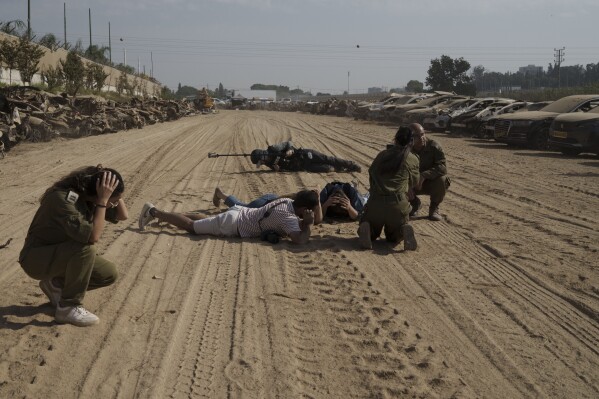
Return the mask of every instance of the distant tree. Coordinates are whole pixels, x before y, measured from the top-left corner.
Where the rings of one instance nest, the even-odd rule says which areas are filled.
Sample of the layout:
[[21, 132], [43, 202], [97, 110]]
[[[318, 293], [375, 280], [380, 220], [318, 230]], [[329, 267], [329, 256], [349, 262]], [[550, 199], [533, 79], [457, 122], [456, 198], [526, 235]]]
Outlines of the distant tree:
[[7, 34], [20, 36], [26, 32], [27, 25], [21, 20], [11, 20], [9, 21], [0, 21], [0, 32], [7, 33]]
[[42, 70], [41, 75], [43, 82], [48, 86], [48, 90], [52, 91], [54, 89], [63, 85], [64, 83], [64, 77], [59, 63], [56, 68], [51, 65]]
[[53, 33], [48, 33], [38, 40], [38, 44], [45, 47], [49, 49], [53, 52], [62, 47], [64, 46], [61, 43]]
[[473, 82], [477, 90], [481, 90], [483, 89], [483, 85], [484, 77], [486, 71], [484, 67], [485, 66], [479, 65], [473, 68], [471, 75], [471, 79]]
[[164, 99], [173, 99], [175, 98], [175, 94], [171, 89], [166, 86], [162, 86], [161, 88], [160, 97]]
[[467, 88], [471, 80], [467, 73], [470, 68], [470, 63], [462, 58], [454, 59], [446, 55], [442, 55], [441, 57], [431, 60], [431, 64], [428, 70], [428, 75], [426, 79], [426, 84], [434, 90], [451, 91], [455, 91], [458, 89], [463, 90]]
[[124, 72], [128, 74], [135, 74], [135, 68], [134, 68], [131, 66], [120, 63], [114, 66], [117, 70]]
[[100, 65], [96, 64], [89, 64], [86, 68], [86, 86], [88, 89], [92, 89], [96, 91], [100, 92], [104, 86], [106, 78], [110, 75], [104, 72], [104, 68]]
[[419, 93], [423, 92], [424, 88], [424, 84], [421, 82], [417, 80], [410, 80], [407, 84], [405, 90], [409, 92], [415, 93]]
[[5, 65], [9, 71], [9, 85], [12, 84], [12, 70], [16, 69], [19, 58], [19, 44], [16, 40], [5, 39], [0, 42], [0, 57]]
[[180, 82], [178, 83], [177, 92], [180, 91], [182, 86]]
[[319, 96], [329, 96], [332, 94], [328, 93], [317, 92], [316, 96], [318, 97]]
[[121, 73], [118, 78], [116, 88], [117, 92], [121, 95], [127, 91], [128, 91], [129, 83], [127, 75], [124, 71], [121, 71]]
[[105, 54], [110, 50], [107, 46], [100, 47], [96, 45], [90, 45], [85, 51], [84, 56], [88, 59], [95, 62], [102, 64], [108, 64], [109, 61]]
[[217, 91], [219, 99], [225, 96], [225, 91], [224, 87], [222, 83], [219, 83], [218, 91]]
[[176, 93], [176, 98], [181, 98], [189, 96], [197, 96], [199, 92], [196, 88], [189, 86], [184, 85], [179, 87]]
[[129, 82], [127, 89], [126, 87], [127, 93], [128, 95], [132, 97], [135, 96], [137, 91], [139, 87], [139, 81], [137, 77], [135, 77], [132, 82]]
[[30, 84], [33, 77], [38, 71], [39, 62], [45, 53], [42, 48], [34, 43], [25, 36], [21, 36], [17, 45], [18, 47], [18, 54], [16, 67], [20, 73], [22, 81]]
[[72, 50], [79, 55], [84, 55], [85, 51], [83, 49], [83, 43], [81, 39], [78, 39], [74, 46], [73, 46]]
[[65, 88], [68, 93], [73, 96], [76, 96], [77, 92], [80, 90], [84, 83], [85, 71], [85, 67], [79, 55], [74, 50], [70, 50], [67, 55], [66, 60], [60, 60], [61, 68], [63, 72], [65, 81]]

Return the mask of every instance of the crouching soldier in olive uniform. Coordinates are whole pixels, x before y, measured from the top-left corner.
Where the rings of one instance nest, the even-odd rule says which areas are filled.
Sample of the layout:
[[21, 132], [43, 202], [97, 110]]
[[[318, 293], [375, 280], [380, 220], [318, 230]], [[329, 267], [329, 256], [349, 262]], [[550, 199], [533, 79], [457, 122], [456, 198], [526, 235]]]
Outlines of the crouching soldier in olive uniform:
[[99, 323], [99, 318], [84, 308], [81, 304], [86, 291], [110, 285], [117, 279], [116, 265], [96, 254], [95, 244], [99, 239], [104, 228], [105, 220], [115, 223], [128, 218], [128, 211], [121, 197], [124, 190], [124, 182], [119, 173], [112, 169], [104, 169], [100, 166], [96, 167], [85, 167], [74, 171], [52, 185], [43, 195], [40, 200], [40, 206], [32, 222], [19, 257], [19, 262], [26, 273], [31, 277], [40, 281], [39, 286], [56, 309], [55, 318], [58, 323], [68, 323], [80, 326], [87, 326]]
[[443, 150], [439, 144], [435, 141], [426, 137], [423, 127], [419, 123], [414, 123], [409, 126], [413, 133], [414, 137], [413, 152], [419, 157], [420, 167], [420, 178], [418, 183], [414, 188], [412, 197], [410, 201], [412, 208], [410, 215], [412, 217], [416, 216], [421, 205], [418, 195], [430, 195], [430, 200], [428, 219], [435, 221], [439, 221], [443, 219], [439, 213], [439, 205], [443, 200], [447, 190], [450, 185], [450, 179], [447, 175], [446, 160]]
[[395, 136], [395, 145], [391, 146], [377, 155], [369, 169], [370, 185], [370, 197], [364, 211], [358, 230], [359, 242], [363, 249], [372, 249], [372, 241], [379, 237], [383, 229], [387, 241], [396, 244], [404, 240], [404, 250], [416, 250], [417, 246], [413, 228], [409, 223], [410, 204], [408, 200], [408, 190], [419, 182], [418, 158], [411, 153], [412, 137], [412, 131], [405, 127], [400, 127]]
[[259, 166], [264, 165], [275, 171], [305, 171], [317, 173], [330, 172], [334, 171], [341, 172], [360, 172], [361, 168], [355, 162], [330, 156], [325, 155], [317, 151], [310, 149], [295, 148], [290, 140], [282, 143], [269, 146], [267, 150], [255, 149], [251, 154], [251, 162]]

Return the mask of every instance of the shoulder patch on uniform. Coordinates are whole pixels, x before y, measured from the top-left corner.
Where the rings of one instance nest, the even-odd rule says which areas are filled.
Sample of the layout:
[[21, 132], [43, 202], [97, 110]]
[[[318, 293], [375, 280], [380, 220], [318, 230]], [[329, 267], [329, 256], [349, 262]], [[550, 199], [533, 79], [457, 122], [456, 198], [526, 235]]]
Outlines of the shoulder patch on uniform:
[[69, 191], [66, 198], [67, 202], [73, 204], [78, 200], [79, 196], [80, 195], [72, 191]]

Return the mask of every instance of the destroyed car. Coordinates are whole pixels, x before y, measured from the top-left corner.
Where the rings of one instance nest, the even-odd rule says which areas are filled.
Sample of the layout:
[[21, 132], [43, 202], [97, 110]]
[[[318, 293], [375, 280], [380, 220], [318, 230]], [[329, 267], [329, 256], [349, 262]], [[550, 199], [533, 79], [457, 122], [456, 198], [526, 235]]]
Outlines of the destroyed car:
[[424, 108], [419, 108], [407, 111], [403, 114], [399, 123], [403, 126], [406, 126], [412, 123], [419, 123], [424, 127], [425, 120], [432, 118], [436, 118], [439, 114], [444, 114], [446, 110], [452, 109], [455, 110], [468, 105], [472, 104], [472, 99], [454, 99], [454, 100], [443, 102]]
[[549, 142], [550, 148], [558, 150], [567, 155], [574, 156], [584, 152], [594, 153], [599, 155], [599, 105], [587, 112], [577, 112], [559, 115], [555, 119], [551, 125], [549, 135]]
[[443, 132], [447, 130], [451, 123], [451, 113], [460, 109], [466, 108], [478, 100], [474, 98], [469, 98], [467, 99], [461, 99], [451, 102], [448, 107], [439, 107], [435, 106], [421, 111], [425, 112], [421, 125], [426, 129], [424, 130]]
[[495, 117], [501, 115], [524, 111], [532, 110], [528, 107], [535, 103], [531, 103], [523, 101], [516, 101], [507, 105], [496, 107], [490, 107], [480, 113], [481, 123], [482, 121], [480, 128], [474, 133], [476, 138], [494, 138], [494, 129]]
[[473, 134], [481, 128], [483, 123], [482, 118], [490, 113], [489, 108], [494, 109], [501, 108], [516, 101], [512, 99], [490, 98], [484, 98], [476, 102], [467, 108], [458, 110], [451, 114], [451, 120], [450, 133], [455, 134]]
[[426, 97], [426, 95], [395, 95], [377, 103], [368, 103], [359, 105], [355, 111], [355, 116], [357, 119], [380, 120], [385, 119], [387, 112], [397, 106], [408, 104], [413, 104], [417, 103]]
[[435, 92], [436, 95], [422, 100], [416, 103], [412, 104], [408, 104], [396, 106], [391, 109], [385, 109], [384, 111], [386, 115], [386, 120], [398, 122], [400, 121], [404, 113], [411, 110], [425, 108], [433, 106], [438, 104], [445, 103], [449, 103], [456, 99], [466, 99], [469, 97], [453, 94], [440, 94], [446, 92]]
[[524, 145], [534, 149], [548, 149], [549, 126], [557, 116], [564, 113], [579, 112], [583, 112], [591, 109], [599, 104], [599, 95], [575, 95], [562, 98], [546, 106], [538, 111], [528, 111], [505, 115], [501, 115], [495, 118], [494, 140], [498, 142], [514, 145]]

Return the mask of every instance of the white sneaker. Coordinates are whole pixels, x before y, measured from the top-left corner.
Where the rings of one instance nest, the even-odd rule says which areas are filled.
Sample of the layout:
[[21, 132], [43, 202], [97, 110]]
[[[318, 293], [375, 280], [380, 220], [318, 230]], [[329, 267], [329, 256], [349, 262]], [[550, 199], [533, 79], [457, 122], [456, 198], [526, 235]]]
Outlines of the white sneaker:
[[99, 323], [99, 319], [97, 316], [83, 308], [80, 304], [79, 306], [69, 306], [63, 307], [57, 306], [55, 316], [55, 320], [59, 323], [74, 324], [72, 325], [83, 327], [94, 325]]
[[145, 226], [154, 218], [150, 213], [150, 210], [155, 207], [152, 203], [146, 202], [148, 203], [145, 203], [140, 214], [138, 222], [139, 228], [141, 231], [145, 230]]
[[51, 279], [47, 279], [39, 281], [39, 285], [41, 289], [48, 298], [51, 304], [55, 307], [57, 307], [61, 298], [62, 289], [53, 285]]
[[409, 224], [406, 224], [402, 226], [402, 232], [404, 243], [404, 250], [406, 251], [410, 250], [411, 251], [415, 251], [417, 248], [417, 243], [413, 227]]

